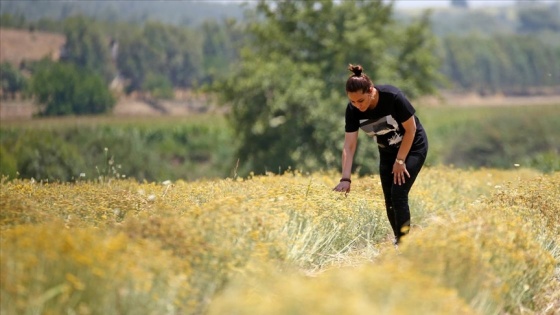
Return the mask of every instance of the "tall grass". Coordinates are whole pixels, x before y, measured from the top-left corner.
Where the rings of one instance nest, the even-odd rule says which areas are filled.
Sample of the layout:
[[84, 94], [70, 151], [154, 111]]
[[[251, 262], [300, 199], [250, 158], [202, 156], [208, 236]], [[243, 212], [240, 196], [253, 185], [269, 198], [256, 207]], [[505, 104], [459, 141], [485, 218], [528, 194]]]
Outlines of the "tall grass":
[[98, 177], [101, 169], [105, 168], [110, 160], [117, 167], [120, 174], [141, 181], [145, 180], [188, 179], [225, 177], [234, 166], [231, 133], [220, 115], [192, 118], [170, 117], [160, 118], [138, 118], [118, 119], [114, 117], [74, 118], [57, 118], [36, 120], [29, 122], [13, 122], [3, 123], [0, 129], [0, 173], [15, 178], [20, 178], [56, 181], [74, 181], [82, 174], [85, 179], [93, 179]]
[[428, 164], [436, 164], [453, 165], [463, 168], [470, 168], [489, 167], [507, 169], [512, 169], [517, 164], [527, 167], [532, 167], [547, 172], [560, 171], [560, 125], [557, 118], [560, 114], [560, 104], [552, 105], [501, 106], [487, 107], [474, 106], [470, 107], [420, 107], [418, 114], [429, 135], [430, 149], [428, 160]]
[[270, 175], [235, 179], [141, 183], [125, 179], [109, 181], [79, 181], [73, 184], [36, 182], [28, 180], [2, 181], [0, 193], [0, 289], [2, 314], [275, 314], [355, 314], [374, 313], [397, 314], [523, 314], [530, 313], [549, 314], [560, 307], [558, 274], [560, 261], [559, 214], [560, 173], [544, 174], [528, 169], [467, 171], [450, 167], [429, 167], [423, 170], [411, 194], [413, 229], [398, 251], [392, 247], [378, 176], [355, 178], [352, 192], [346, 196], [332, 191], [337, 175], [332, 173]]
[[[239, 170], [234, 133], [221, 114], [187, 117], [122, 118], [118, 117], [75, 117], [40, 119], [30, 121], [4, 122], [0, 125], [0, 174], [16, 178], [58, 181], [74, 181], [83, 174], [85, 179], [92, 179], [98, 176], [97, 168], [105, 167], [109, 160], [114, 162], [119, 174], [139, 180], [156, 181], [184, 179], [188, 180], [233, 177], [232, 170]], [[478, 107], [468, 108], [423, 107], [419, 105], [418, 113], [428, 134], [430, 146], [427, 165], [452, 165], [465, 169], [487, 167], [506, 169], [514, 169], [516, 164], [546, 172], [560, 171], [560, 125], [557, 120], [560, 115], [560, 105], [499, 107], [491, 108]], [[375, 148], [368, 146], [368, 154], [361, 156], [357, 170], [361, 174], [376, 172]], [[304, 166], [291, 165], [296, 170]], [[314, 152], [318, 157], [324, 152]]]

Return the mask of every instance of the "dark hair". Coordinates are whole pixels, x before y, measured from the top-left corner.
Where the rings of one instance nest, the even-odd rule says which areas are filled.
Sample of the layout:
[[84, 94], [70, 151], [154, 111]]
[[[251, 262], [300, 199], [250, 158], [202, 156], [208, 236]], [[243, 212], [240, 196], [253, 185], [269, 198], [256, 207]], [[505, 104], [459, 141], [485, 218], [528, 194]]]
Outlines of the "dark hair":
[[353, 73], [348, 79], [346, 83], [346, 92], [354, 92], [361, 91], [365, 94], [373, 84], [370, 78], [364, 73], [363, 74], [363, 69], [361, 65], [353, 65], [351, 63], [347, 69]]

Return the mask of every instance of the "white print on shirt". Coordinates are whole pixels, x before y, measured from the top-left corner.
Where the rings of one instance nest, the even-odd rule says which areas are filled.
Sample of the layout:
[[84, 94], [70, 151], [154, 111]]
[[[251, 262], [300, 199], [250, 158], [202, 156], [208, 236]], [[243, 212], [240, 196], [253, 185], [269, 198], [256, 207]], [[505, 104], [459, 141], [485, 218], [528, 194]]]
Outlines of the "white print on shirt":
[[360, 127], [368, 136], [373, 137], [385, 135], [392, 133], [394, 134], [388, 139], [388, 145], [395, 145], [399, 144], [402, 140], [403, 136], [399, 131], [399, 127], [397, 122], [390, 114], [377, 120], [370, 120], [372, 119], [364, 120], [360, 120]]
[[403, 138], [401, 134], [395, 133], [389, 140], [389, 145], [394, 145], [399, 144], [402, 140]]

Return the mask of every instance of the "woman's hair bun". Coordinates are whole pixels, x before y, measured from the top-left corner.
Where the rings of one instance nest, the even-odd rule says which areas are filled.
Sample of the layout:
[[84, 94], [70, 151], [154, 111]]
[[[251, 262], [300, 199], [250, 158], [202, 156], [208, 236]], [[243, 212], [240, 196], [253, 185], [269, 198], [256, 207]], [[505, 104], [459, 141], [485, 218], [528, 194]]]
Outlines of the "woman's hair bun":
[[373, 85], [371, 80], [366, 73], [364, 73], [361, 65], [354, 65], [350, 64], [348, 68], [353, 74], [348, 77], [346, 84], [346, 92], [355, 92], [360, 91], [365, 94]]
[[348, 68], [349, 71], [353, 72], [354, 76], [360, 77], [363, 71], [363, 69], [361, 65], [354, 65], [350, 64]]

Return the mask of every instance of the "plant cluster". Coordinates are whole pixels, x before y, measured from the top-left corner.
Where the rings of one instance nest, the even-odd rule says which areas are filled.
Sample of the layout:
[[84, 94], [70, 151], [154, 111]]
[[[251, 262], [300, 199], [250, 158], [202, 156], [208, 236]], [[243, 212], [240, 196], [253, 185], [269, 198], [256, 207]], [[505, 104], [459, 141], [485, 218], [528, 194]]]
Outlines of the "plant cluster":
[[[223, 116], [212, 114], [204, 116], [118, 119], [108, 117], [43, 119], [25, 123], [5, 123], [0, 126], [0, 174], [14, 178], [56, 181], [66, 181], [124, 176], [141, 181], [186, 180], [234, 176], [234, 171], [241, 176], [247, 176], [249, 172], [245, 166], [236, 167], [236, 161], [243, 161], [237, 151], [241, 139], [235, 137]], [[560, 105], [483, 108], [429, 108], [419, 104], [418, 115], [428, 133], [430, 146], [427, 165], [454, 165], [461, 168], [486, 167], [512, 169], [516, 164], [546, 172], [560, 171], [560, 126], [556, 118]], [[330, 132], [333, 138], [331, 153], [320, 151], [321, 147], [313, 144], [313, 140], [293, 152], [303, 162], [287, 165], [293, 169], [309, 172], [338, 167], [340, 151], [334, 152], [342, 144], [343, 126]], [[266, 132], [282, 139], [270, 139], [272, 150], [258, 152], [253, 149], [256, 144], [245, 146], [247, 153], [255, 155], [266, 170], [277, 173], [287, 170], [276, 163], [280, 157], [289, 155], [284, 144], [291, 142], [303, 143], [296, 131], [277, 126], [290, 133], [282, 135], [272, 131]], [[356, 173], [362, 175], [377, 173], [377, 150], [368, 137], [362, 134], [357, 154]], [[520, 140], [520, 132], [531, 136]], [[324, 128], [318, 122], [317, 127]]]
[[218, 180], [145, 182], [123, 179], [108, 181], [78, 181], [74, 183], [50, 183], [27, 180], [2, 181], [0, 192], [0, 276], [1, 312], [9, 314], [42, 313], [113, 314], [219, 314], [223, 313], [252, 314], [256, 311], [268, 314], [357, 314], [383, 312], [398, 314], [430, 313], [435, 314], [482, 314], [544, 312], [558, 307], [560, 285], [554, 275], [560, 262], [559, 214], [560, 173], [543, 174], [527, 169], [504, 171], [488, 169], [466, 171], [448, 167], [427, 167], [411, 195], [413, 229], [397, 252], [392, 246], [378, 176], [354, 177], [352, 193], [346, 195], [332, 192], [337, 174], [288, 172], [283, 175], [248, 176]]
[[14, 178], [20, 178], [66, 182], [80, 180], [106, 179], [125, 176], [141, 181], [146, 180], [151, 181], [168, 179], [172, 180], [179, 179], [191, 180], [203, 177], [210, 178], [225, 177], [233, 167], [233, 149], [229, 130], [219, 125], [223, 118], [218, 116], [210, 117], [197, 116], [196, 120], [181, 118], [177, 119], [169, 118], [159, 121], [153, 119], [143, 120], [78, 119], [44, 120], [44, 125], [35, 120], [30, 128], [22, 125], [3, 126], [0, 130], [0, 174]]

